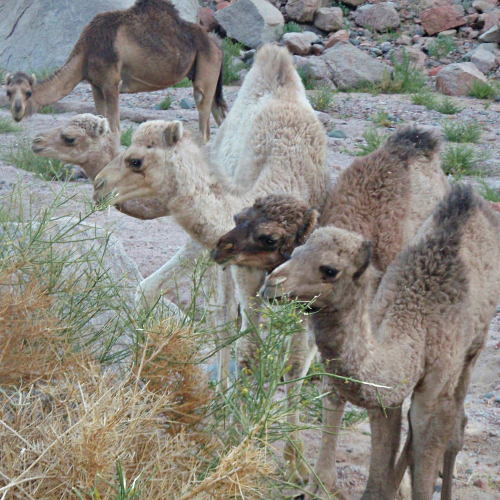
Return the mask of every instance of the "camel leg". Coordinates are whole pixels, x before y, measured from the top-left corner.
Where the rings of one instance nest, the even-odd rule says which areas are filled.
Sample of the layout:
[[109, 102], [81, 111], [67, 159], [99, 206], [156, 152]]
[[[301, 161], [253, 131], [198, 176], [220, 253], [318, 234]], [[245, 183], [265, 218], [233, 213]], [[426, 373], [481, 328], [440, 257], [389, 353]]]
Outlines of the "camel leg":
[[193, 96], [198, 110], [199, 118], [199, 129], [206, 143], [210, 138], [210, 114], [215, 94], [220, 71], [221, 55], [212, 47], [206, 55], [200, 52], [197, 53], [195, 77], [193, 83]]
[[92, 84], [91, 87], [93, 97], [96, 109], [96, 114], [102, 116], [106, 116], [106, 104], [104, 99], [104, 95], [101, 89], [95, 85]]
[[[237, 266], [231, 266], [231, 271], [241, 309], [241, 318], [242, 322], [241, 331], [244, 332], [251, 329], [253, 325], [258, 326], [260, 318], [260, 313], [253, 307], [260, 301], [255, 297], [263, 282], [265, 275], [262, 270]], [[255, 344], [256, 340], [251, 331], [239, 338], [236, 344], [236, 356], [238, 368], [246, 367], [250, 367], [251, 363], [255, 358]]]
[[373, 409], [368, 410], [371, 432], [371, 451], [369, 475], [366, 487], [361, 500], [390, 500], [395, 498], [399, 484], [395, 484], [394, 471], [395, 465], [400, 443], [402, 410], [400, 406], [399, 408], [386, 408], [385, 411], [381, 408]]
[[[440, 395], [437, 400], [425, 391], [414, 393], [410, 410], [410, 417], [412, 433], [411, 444], [409, 451], [409, 460], [412, 482], [412, 498], [423, 500], [431, 500], [438, 471], [439, 460], [443, 455], [453, 430], [457, 416], [457, 408], [453, 397]], [[448, 473], [448, 463], [446, 467]]]
[[464, 403], [470, 382], [473, 369], [479, 355], [479, 351], [464, 368], [455, 392], [455, 398], [458, 410], [452, 435], [449, 441], [444, 455], [443, 478], [442, 485], [441, 500], [452, 500], [452, 493], [453, 479], [456, 457], [463, 447], [465, 427], [467, 423], [467, 418], [464, 408]]
[[[289, 350], [290, 354], [287, 363], [291, 367], [284, 376], [285, 381], [288, 382], [292, 380], [301, 379], [307, 374], [313, 358], [317, 351], [317, 347], [312, 336], [309, 335], [307, 329], [293, 335]], [[289, 441], [285, 442], [283, 453], [286, 467], [285, 474], [288, 481], [298, 484], [303, 484], [308, 481], [309, 473], [309, 469], [301, 458], [305, 448], [300, 435], [300, 431], [292, 431], [289, 437]], [[296, 429], [299, 425], [300, 421], [300, 413], [298, 409], [291, 411], [296, 402], [296, 396], [298, 396], [304, 380], [286, 383], [287, 404], [290, 409], [287, 416], [287, 422]]]
[[120, 129], [119, 97], [119, 85], [113, 86], [109, 85], [102, 88], [106, 109], [106, 116], [109, 122], [111, 131], [119, 138], [121, 134]]
[[338, 395], [333, 387], [330, 377], [325, 376], [323, 380], [322, 393], [327, 395], [323, 399], [323, 420], [322, 437], [320, 449], [314, 469], [309, 478], [308, 494], [304, 496], [306, 500], [329, 497], [324, 493], [335, 494], [335, 499], [348, 500], [349, 496], [342, 491], [338, 489], [337, 484], [338, 480], [336, 462], [336, 454], [338, 439], [342, 424], [342, 419], [346, 402], [345, 399]]

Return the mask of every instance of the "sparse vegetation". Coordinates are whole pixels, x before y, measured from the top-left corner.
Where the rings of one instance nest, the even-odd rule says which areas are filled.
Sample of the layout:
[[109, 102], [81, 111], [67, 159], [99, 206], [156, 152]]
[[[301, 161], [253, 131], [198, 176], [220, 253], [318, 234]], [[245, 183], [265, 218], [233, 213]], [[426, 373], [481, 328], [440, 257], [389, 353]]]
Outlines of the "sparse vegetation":
[[12, 144], [11, 146], [3, 148], [1, 156], [2, 160], [23, 170], [35, 173], [37, 176], [47, 180], [51, 180], [63, 178], [67, 172], [64, 166], [60, 161], [35, 155], [31, 150], [30, 145], [30, 141], [26, 140], [16, 145]]
[[241, 43], [237, 42], [233, 42], [229, 39], [225, 38], [222, 43], [223, 55], [223, 81], [224, 85], [231, 85], [240, 79], [238, 73], [245, 67], [242, 61], [237, 60], [243, 47]]
[[464, 109], [454, 100], [448, 97], [439, 97], [427, 90], [426, 90], [415, 93], [411, 97], [412, 104], [422, 105], [429, 109], [437, 111], [443, 114], [455, 114], [460, 112]]
[[429, 45], [428, 52], [430, 56], [440, 58], [444, 57], [456, 48], [456, 43], [453, 37], [439, 37], [432, 40]]
[[167, 94], [164, 98], [159, 104], [159, 108], [162, 110], [167, 110], [171, 107], [172, 103], [172, 98], [170, 92], [167, 92]]
[[32, 68], [28, 69], [27, 73], [30, 74], [34, 74], [37, 80], [42, 80], [47, 78], [51, 76], [54, 72], [56, 68], [50, 68], [47, 67], [36, 70]]
[[304, 66], [301, 66], [296, 68], [296, 70], [300, 77], [304, 86], [305, 90], [314, 90], [316, 87], [315, 82], [310, 76], [307, 70]]
[[481, 125], [476, 121], [459, 121], [444, 120], [442, 123], [443, 134], [448, 141], [458, 143], [476, 143], [480, 140], [482, 129]]
[[384, 74], [380, 86], [380, 91], [387, 93], [415, 93], [421, 90], [427, 83], [427, 78], [414, 64], [404, 48], [402, 50], [401, 61], [398, 62], [394, 56], [392, 57], [393, 67], [393, 72]]
[[384, 111], [382, 110], [377, 113], [372, 115], [370, 119], [373, 123], [380, 127], [390, 127], [392, 124], [388, 114]]
[[500, 95], [500, 87], [488, 82], [484, 82], [480, 80], [475, 80], [468, 94], [470, 97], [474, 97], [480, 99], [494, 99]]
[[488, 201], [495, 203], [500, 203], [500, 192], [498, 189], [490, 187], [484, 180], [480, 180], [477, 190], [480, 195]]
[[448, 144], [442, 154], [442, 168], [446, 174], [459, 178], [465, 175], [477, 175], [482, 173], [478, 169], [482, 163], [490, 157], [487, 153], [480, 153], [472, 146], [465, 144]]
[[386, 140], [389, 136], [387, 134], [381, 133], [374, 127], [369, 127], [362, 134], [367, 144], [360, 145], [358, 151], [354, 154], [357, 156], [364, 156], [369, 154], [379, 148]]
[[292, 21], [287, 23], [283, 26], [283, 34], [288, 33], [292, 33], [296, 32], [299, 33], [304, 31], [304, 28], [299, 25], [295, 22]]
[[316, 90], [312, 92], [307, 96], [313, 108], [318, 111], [325, 111], [333, 105], [334, 101], [334, 95], [335, 93], [330, 86], [326, 85], [322, 85]]
[[128, 147], [131, 145], [133, 132], [134, 132], [134, 127], [131, 125], [121, 133], [121, 139], [120, 141], [122, 146]]
[[55, 114], [56, 112], [55, 108], [51, 105], [46, 105], [38, 110], [38, 113], [45, 114]]
[[177, 83], [172, 86], [174, 88], [181, 88], [192, 87], [192, 82], [186, 77], [185, 77]]
[[0, 134], [11, 133], [16, 133], [21, 131], [22, 127], [18, 125], [15, 124], [11, 118], [7, 117], [3, 117], [1, 118], [0, 119]]

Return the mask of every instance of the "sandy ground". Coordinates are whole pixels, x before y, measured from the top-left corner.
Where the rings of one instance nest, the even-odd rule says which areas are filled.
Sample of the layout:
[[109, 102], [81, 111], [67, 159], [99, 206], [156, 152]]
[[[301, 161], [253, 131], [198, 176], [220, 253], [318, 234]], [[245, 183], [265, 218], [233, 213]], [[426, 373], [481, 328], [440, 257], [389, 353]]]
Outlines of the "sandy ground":
[[[355, 149], [362, 141], [363, 130], [371, 124], [370, 117], [384, 110], [394, 123], [417, 123], [438, 129], [442, 120], [478, 120], [485, 130], [479, 149], [490, 153], [490, 160], [483, 166], [488, 175], [484, 178], [492, 186], [500, 186], [500, 103], [494, 103], [488, 108], [480, 101], [467, 98], [458, 99], [465, 110], [452, 118], [411, 103], [408, 96], [395, 96], [360, 94], [338, 94], [331, 110], [321, 115], [327, 130], [340, 129], [346, 133], [347, 139], [328, 139], [328, 164], [333, 178], [352, 161]], [[500, 312], [492, 322], [487, 345], [479, 360], [466, 401], [466, 408], [469, 418], [464, 449], [459, 455], [454, 497], [458, 500], [500, 500]], [[112, 229], [123, 244], [128, 255], [136, 261], [143, 275], [148, 276], [168, 260], [187, 239], [186, 233], [169, 217], [150, 221], [136, 220], [111, 209], [91, 217], [97, 224]], [[354, 498], [360, 496], [366, 479], [369, 456], [369, 427], [366, 420], [356, 425], [342, 430], [338, 460], [340, 481]], [[197, 130], [197, 110], [184, 110], [179, 106], [182, 98], [192, 99], [190, 88], [169, 90], [174, 102], [172, 108], [167, 111], [153, 109], [166, 95], [167, 91], [121, 97], [122, 130], [148, 118], [181, 119], [189, 129]], [[0, 138], [2, 149], [33, 137], [37, 130], [62, 124], [78, 112], [90, 112], [94, 110], [89, 85], [81, 84], [55, 108], [65, 113], [50, 115], [38, 114], [22, 122], [23, 131], [19, 134], [2, 134]], [[61, 186], [56, 182], [45, 182], [4, 162], [0, 162], [0, 198], [13, 190], [18, 182], [28, 187], [27, 191], [34, 196], [34, 206], [40, 208], [49, 203]], [[74, 191], [76, 197], [63, 208], [68, 214], [78, 212], [91, 196], [92, 188], [89, 182], [70, 182], [69, 192]], [[319, 448], [319, 431], [304, 431], [308, 458], [313, 464]], [[224, 93], [230, 106], [237, 95], [238, 87], [226, 87]], [[9, 116], [7, 109], [0, 109], [0, 117]], [[0, 106], [6, 102], [0, 99]]]

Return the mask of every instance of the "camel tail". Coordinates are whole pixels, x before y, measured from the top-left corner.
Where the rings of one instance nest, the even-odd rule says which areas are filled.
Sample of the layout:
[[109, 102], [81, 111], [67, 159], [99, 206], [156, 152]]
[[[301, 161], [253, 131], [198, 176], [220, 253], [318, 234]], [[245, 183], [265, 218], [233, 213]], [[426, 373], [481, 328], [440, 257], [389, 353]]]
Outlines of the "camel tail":
[[293, 60], [291, 55], [285, 47], [280, 47], [273, 44], [266, 44], [258, 51], [255, 57], [254, 68], [259, 70], [259, 76], [264, 90], [272, 92], [282, 87], [291, 85], [296, 86], [298, 82], [298, 76], [293, 65]]
[[440, 143], [438, 137], [432, 132], [413, 126], [402, 128], [388, 139], [386, 146], [390, 151], [392, 155], [395, 155], [406, 161], [411, 158], [424, 156], [430, 159], [438, 152]]

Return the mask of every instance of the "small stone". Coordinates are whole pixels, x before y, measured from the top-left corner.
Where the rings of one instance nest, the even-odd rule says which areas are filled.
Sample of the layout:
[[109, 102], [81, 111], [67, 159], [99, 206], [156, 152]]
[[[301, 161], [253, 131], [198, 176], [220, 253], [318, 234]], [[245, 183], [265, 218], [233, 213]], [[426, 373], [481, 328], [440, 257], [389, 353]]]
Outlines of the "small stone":
[[321, 0], [288, 0], [285, 9], [288, 16], [292, 19], [296, 21], [303, 22], [312, 22], [314, 18], [316, 11], [320, 8], [321, 4]]
[[439, 72], [444, 66], [442, 65], [431, 69], [428, 74], [430, 76], [436, 76]]
[[370, 26], [370, 28], [380, 32], [386, 31], [388, 29], [395, 29], [399, 27], [400, 23], [400, 18], [395, 8], [385, 3], [379, 3], [372, 6], [370, 9], [359, 12], [361, 9], [356, 10], [358, 13], [355, 19], [357, 24], [364, 27]]
[[412, 43], [412, 38], [406, 35], [401, 35], [401, 37], [400, 35], [396, 41], [396, 44], [410, 46]]
[[348, 42], [349, 40], [349, 35], [346, 30], [340, 30], [335, 33], [331, 35], [330, 35], [325, 44], [325, 49], [327, 49], [333, 46], [337, 43], [342, 42]]
[[320, 44], [313, 44], [311, 48], [311, 52], [312, 54], [318, 56], [320, 55], [324, 52], [325, 48], [326, 47]]
[[383, 53], [386, 53], [390, 51], [392, 47], [392, 44], [389, 42], [383, 42], [380, 47]]
[[454, 36], [457, 34], [457, 30], [455, 29], [449, 29], [451, 30], [446, 30], [439, 33], [438, 32], [438, 37], [447, 37]]
[[493, 393], [489, 392], [487, 393], [483, 396], [483, 399], [489, 399], [493, 397], [494, 395]]
[[489, 489], [489, 486], [487, 481], [483, 478], [477, 478], [473, 483], [473, 485], [481, 489], [485, 490]]
[[471, 62], [483, 73], [487, 73], [494, 67], [496, 60], [495, 55], [489, 51], [483, 50], [477, 50], [471, 58]]
[[247, 61], [251, 60], [255, 55], [256, 53], [256, 49], [250, 49], [250, 50], [242, 52], [241, 56], [241, 60], [246, 62]]
[[472, 40], [478, 38], [479, 34], [479, 31], [475, 30], [472, 30], [468, 35], [468, 39]]
[[315, 16], [314, 20], [314, 24], [317, 28], [327, 32], [332, 32], [340, 30], [342, 28], [343, 20], [343, 10], [339, 7], [332, 7], [328, 8], [321, 8], [317, 10]]
[[285, 44], [292, 54], [303, 56], [308, 55], [311, 49], [312, 43], [318, 39], [318, 35], [314, 33], [309, 31], [299, 33], [297, 32], [285, 33], [282, 38]]
[[489, 42], [500, 43], [500, 27], [498, 26], [494, 26], [479, 37], [479, 41], [482, 42]]
[[441, 492], [442, 486], [440, 485], [435, 485], [434, 490], [434, 492], [439, 492], [437, 493]]
[[343, 139], [347, 138], [347, 135], [342, 130], [336, 129], [331, 131], [327, 134], [329, 137]]
[[195, 106], [194, 102], [189, 100], [190, 99], [183, 98], [180, 104], [182, 109], [191, 109], [195, 107]]
[[474, 470], [470, 468], [466, 470], [466, 473], [469, 474], [473, 474], [474, 471], [472, 471]]
[[356, 39], [355, 39], [349, 39], [349, 42], [353, 45], [357, 47], [358, 45], [359, 47], [360, 41]]
[[479, 12], [483, 12], [491, 10], [497, 5], [498, 1], [496, 0], [475, 0], [471, 6]]

